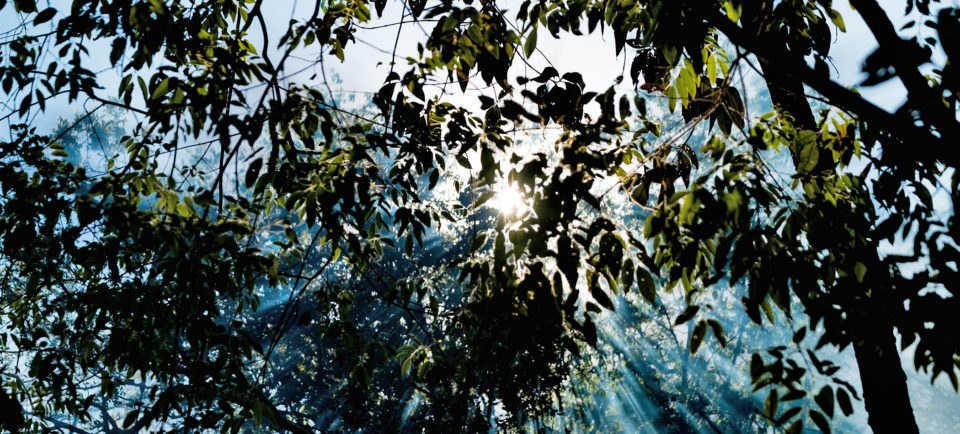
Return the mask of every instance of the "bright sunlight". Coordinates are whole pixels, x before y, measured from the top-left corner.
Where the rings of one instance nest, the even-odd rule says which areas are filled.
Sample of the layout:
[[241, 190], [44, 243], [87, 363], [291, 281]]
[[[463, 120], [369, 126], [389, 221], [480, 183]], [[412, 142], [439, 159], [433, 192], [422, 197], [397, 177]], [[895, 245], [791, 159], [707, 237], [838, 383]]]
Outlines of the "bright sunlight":
[[490, 202], [490, 206], [498, 211], [502, 215], [506, 217], [512, 217], [520, 215], [527, 210], [529, 206], [527, 200], [518, 189], [515, 184], [502, 181], [496, 187], [496, 193]]

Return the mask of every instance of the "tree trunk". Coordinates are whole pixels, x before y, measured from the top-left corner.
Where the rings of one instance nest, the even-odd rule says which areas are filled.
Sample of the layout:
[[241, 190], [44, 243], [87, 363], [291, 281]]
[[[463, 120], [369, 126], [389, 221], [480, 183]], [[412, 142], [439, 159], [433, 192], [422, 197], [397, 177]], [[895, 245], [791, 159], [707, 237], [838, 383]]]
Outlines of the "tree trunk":
[[[884, 320], [885, 316], [868, 314], [866, 320], [853, 331], [855, 353], [858, 364], [866, 410], [868, 414], [868, 423], [875, 433], [913, 434], [918, 432], [898, 349], [894, 338], [892, 325]], [[814, 129], [816, 125], [813, 121], [813, 116], [802, 90], [803, 86], [798, 81], [791, 87], [789, 81], [772, 82], [767, 80], [773, 103], [778, 105], [794, 117], [796, 128]], [[822, 167], [829, 155], [825, 155], [823, 149], [816, 170]], [[761, 61], [761, 69], [769, 64]], [[798, 156], [793, 156], [796, 162]]]
[[[794, 77], [787, 76], [776, 70], [774, 65], [763, 59], [758, 59], [773, 103], [791, 116], [795, 127], [799, 129], [809, 129], [814, 130], [818, 127], [815, 118], [806, 99], [803, 83]], [[786, 50], [785, 44], [781, 49]], [[776, 81], [771, 78], [777, 77]]]
[[919, 433], [909, 396], [905, 375], [891, 325], [867, 317], [854, 337], [854, 348], [860, 374], [865, 406], [868, 414], [868, 424], [876, 434], [889, 433], [908, 434]]
[[[870, 426], [875, 433], [895, 433], [912, 434], [918, 431], [898, 350], [893, 333], [893, 328], [884, 315], [872, 315], [868, 305], [867, 313], [851, 331], [860, 374], [864, 400]], [[793, 61], [803, 62], [791, 54], [787, 45], [776, 32], [768, 31], [763, 22], [772, 12], [772, 0], [756, 0], [744, 8], [744, 29], [758, 37], [766, 52], [779, 54], [779, 58], [767, 59], [758, 56], [758, 60], [773, 103], [792, 117], [795, 128], [817, 130], [816, 119], [807, 99], [802, 81], [793, 75], [785, 74], [783, 69]], [[833, 170], [832, 155], [828, 149], [821, 149], [820, 158], [814, 172], [824, 169]], [[799, 155], [793, 155], [794, 163], [799, 162]]]

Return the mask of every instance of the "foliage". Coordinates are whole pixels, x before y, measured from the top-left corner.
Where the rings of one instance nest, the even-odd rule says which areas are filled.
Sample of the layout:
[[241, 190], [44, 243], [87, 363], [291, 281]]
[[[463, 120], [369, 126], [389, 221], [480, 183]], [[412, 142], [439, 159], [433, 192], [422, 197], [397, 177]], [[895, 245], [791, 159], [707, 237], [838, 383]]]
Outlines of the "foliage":
[[[916, 430], [893, 330], [903, 349], [914, 344], [916, 368], [958, 384], [960, 345], [955, 338], [959, 257], [955, 212], [960, 176], [948, 145], [957, 139], [957, 8], [930, 9], [929, 0], [909, 0], [907, 12], [918, 16], [917, 37], [903, 40], [875, 0], [850, 1], [880, 43], [865, 63], [866, 87], [897, 78], [908, 91], [905, 105], [891, 114], [831, 79], [827, 65], [831, 38], [845, 23], [830, 2], [739, 0], [708, 2], [545, 0], [501, 7], [494, 2], [312, 2], [308, 13], [276, 31], [261, 0], [89, 1], [40, 10], [34, 0], [0, 1], [0, 11], [23, 19], [5, 41], [0, 86], [13, 103], [9, 140], [0, 144], [0, 256], [5, 344], [2, 405], [22, 408], [30, 428], [104, 426], [113, 431], [185, 429], [348, 429], [373, 423], [438, 431], [516, 429], [570, 414], [564, 403], [588, 405], [573, 384], [591, 360], [617, 357], [597, 324], [615, 312], [633, 332], [668, 317], [661, 337], [687, 336], [670, 356], [684, 359], [680, 383], [686, 383], [687, 358], [715, 339], [731, 365], [748, 364], [753, 387], [767, 396], [761, 416], [729, 424], [770, 423], [796, 433], [805, 425], [829, 431], [832, 417], [850, 414], [862, 395], [873, 429]], [[403, 22], [433, 27], [403, 67], [394, 54], [371, 110], [353, 109], [326, 87], [288, 84], [291, 63], [305, 51], [344, 61], [363, 30], [396, 8]], [[513, 65], [532, 62], [547, 34], [573, 39], [584, 32], [613, 34], [614, 51], [631, 64], [607, 89], [589, 87], [580, 72], [546, 67], [519, 76]], [[727, 349], [736, 297], [756, 325], [786, 319], [800, 326], [764, 350]], [[28, 120], [63, 98], [117, 109], [112, 117], [85, 112], [50, 135], [38, 134]], [[752, 117], [735, 75], [752, 66], [762, 75], [775, 111]], [[824, 345], [855, 348], [862, 384], [860, 388], [838, 376], [839, 366], [818, 356]], [[720, 407], [701, 389], [683, 397], [704, 424], [723, 423]], [[528, 203], [515, 215], [491, 213], [498, 189], [515, 187]], [[108, 89], [91, 67], [97, 42], [121, 78]], [[531, 152], [520, 152], [515, 133], [534, 127], [558, 132]], [[697, 430], [685, 416], [663, 410], [655, 427]], [[675, 380], [669, 368], [653, 369], [633, 364], [634, 378]], [[717, 389], [749, 409], [749, 395], [715, 378]], [[666, 410], [674, 387], [653, 385], [647, 393]], [[447, 85], [479, 100], [479, 111], [446, 96]], [[317, 406], [330, 398], [344, 401], [332, 409]], [[472, 92], [471, 83], [487, 85], [492, 93]], [[642, 345], [624, 332], [625, 348]], [[452, 183], [455, 198], [438, 194]], [[674, 121], [659, 116], [663, 103]]]

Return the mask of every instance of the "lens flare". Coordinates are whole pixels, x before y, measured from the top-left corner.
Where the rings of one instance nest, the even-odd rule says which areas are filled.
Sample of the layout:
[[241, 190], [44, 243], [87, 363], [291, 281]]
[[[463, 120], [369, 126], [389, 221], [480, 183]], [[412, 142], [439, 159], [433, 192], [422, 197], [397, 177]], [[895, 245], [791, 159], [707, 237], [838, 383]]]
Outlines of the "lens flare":
[[526, 211], [528, 207], [527, 201], [515, 184], [502, 183], [496, 187], [496, 193], [489, 205], [503, 215], [507, 217], [511, 217], [519, 215]]

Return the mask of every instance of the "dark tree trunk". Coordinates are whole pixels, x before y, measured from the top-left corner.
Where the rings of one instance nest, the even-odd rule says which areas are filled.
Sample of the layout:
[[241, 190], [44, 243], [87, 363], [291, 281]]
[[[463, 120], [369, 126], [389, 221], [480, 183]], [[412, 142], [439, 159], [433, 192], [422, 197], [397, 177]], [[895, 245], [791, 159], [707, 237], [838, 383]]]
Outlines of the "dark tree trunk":
[[[910, 434], [917, 433], [918, 429], [907, 389], [906, 376], [901, 365], [900, 355], [894, 338], [892, 324], [883, 321], [884, 315], [867, 315], [870, 319], [853, 331], [854, 348], [859, 370], [869, 425], [875, 433], [887, 433]], [[782, 109], [790, 113], [794, 119], [796, 128], [815, 129], [816, 123], [799, 81], [785, 80], [774, 81], [767, 79], [772, 101]], [[833, 157], [821, 151], [821, 158], [815, 170], [824, 167], [825, 159]], [[762, 62], [761, 66], [767, 76], [774, 76], [766, 71], [768, 63]], [[794, 155], [795, 163], [798, 157]]]
[[[759, 60], [772, 102], [790, 115], [793, 119], [794, 126], [799, 129], [816, 129], [817, 124], [806, 97], [802, 81], [794, 77], [778, 74], [776, 67], [766, 60]], [[785, 50], [786, 46], [779, 48]]]
[[870, 426], [875, 433], [887, 433], [908, 434], [919, 433], [907, 388], [907, 379], [902, 367], [899, 353], [891, 325], [867, 318], [858, 329], [854, 336], [854, 348], [860, 374], [864, 400]]
[[[852, 336], [861, 379], [864, 400], [870, 426], [875, 433], [897, 433], [912, 434], [918, 432], [898, 349], [895, 340], [891, 323], [882, 315], [869, 313], [875, 310], [867, 306], [860, 321], [849, 330]], [[793, 118], [794, 128], [817, 130], [816, 119], [806, 97], [803, 83], [794, 73], [787, 73], [793, 62], [804, 62], [803, 59], [791, 54], [787, 45], [776, 31], [769, 31], [763, 22], [772, 15], [772, 0], [754, 0], [744, 5], [743, 25], [745, 30], [757, 38], [755, 42], [767, 53], [776, 53], [777, 57], [772, 59], [758, 56], [759, 63], [773, 103]], [[814, 172], [824, 169], [833, 170], [832, 155], [828, 150], [823, 149]], [[799, 155], [792, 155], [794, 162], [799, 162]]]
[[[866, 315], [872, 317], [853, 330], [854, 347], [859, 370], [869, 425], [875, 433], [913, 434], [918, 432], [898, 349], [894, 338], [892, 324], [883, 321], [884, 315]], [[767, 79], [772, 101], [790, 114], [795, 120], [796, 128], [813, 129], [817, 127], [803, 91], [803, 86], [799, 81], [787, 80], [774, 81]], [[817, 166], [824, 167], [825, 159], [831, 157], [821, 152], [821, 158]], [[769, 63], [761, 62], [761, 66], [767, 76], [772, 77], [766, 70]], [[796, 162], [798, 156], [793, 156]]]
[[753, 0], [745, 3], [741, 21], [746, 32], [755, 38], [756, 43], [763, 46], [764, 50], [781, 54], [783, 58], [771, 59], [758, 55], [758, 60], [773, 104], [789, 114], [794, 120], [794, 125], [799, 129], [816, 129], [815, 117], [807, 101], [803, 84], [800, 79], [792, 75], [783, 73], [790, 67], [784, 61], [789, 61], [796, 57], [790, 55], [787, 44], [779, 33], [766, 24], [773, 18], [773, 0]]

